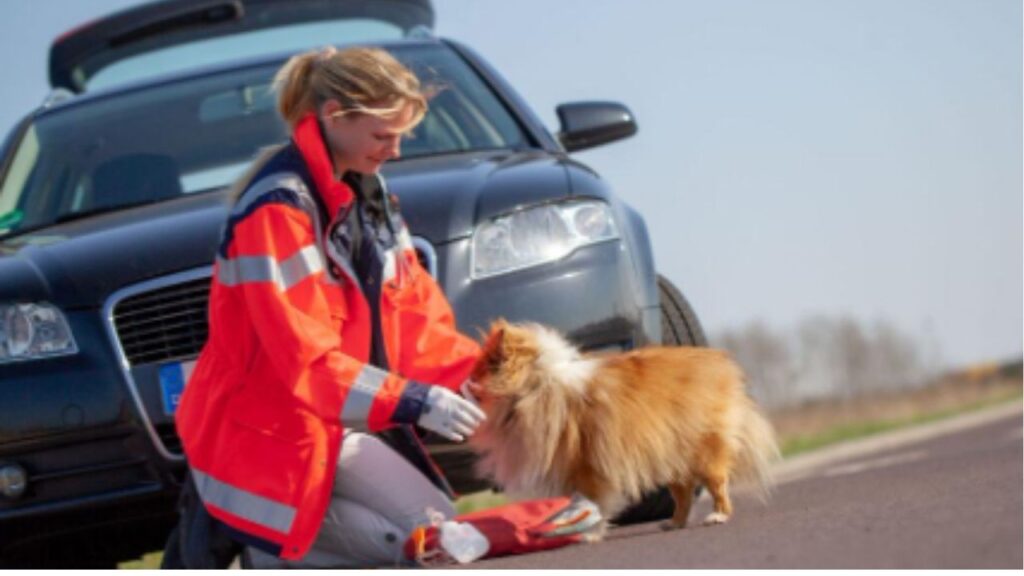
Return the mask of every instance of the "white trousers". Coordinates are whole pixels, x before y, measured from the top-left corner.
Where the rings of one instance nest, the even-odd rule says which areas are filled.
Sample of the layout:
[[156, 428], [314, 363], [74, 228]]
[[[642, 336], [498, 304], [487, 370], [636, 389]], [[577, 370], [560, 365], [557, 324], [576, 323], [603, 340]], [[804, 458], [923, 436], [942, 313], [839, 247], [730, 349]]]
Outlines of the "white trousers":
[[299, 561], [285, 561], [254, 549], [246, 550], [253, 568], [317, 568], [336, 567], [345, 568], [394, 567], [406, 564], [403, 552], [404, 543], [415, 527], [429, 523], [431, 510], [449, 519], [456, 514], [452, 502], [412, 465], [378, 438], [368, 434], [345, 430], [336, 472], [331, 501], [316, 539], [310, 551]]

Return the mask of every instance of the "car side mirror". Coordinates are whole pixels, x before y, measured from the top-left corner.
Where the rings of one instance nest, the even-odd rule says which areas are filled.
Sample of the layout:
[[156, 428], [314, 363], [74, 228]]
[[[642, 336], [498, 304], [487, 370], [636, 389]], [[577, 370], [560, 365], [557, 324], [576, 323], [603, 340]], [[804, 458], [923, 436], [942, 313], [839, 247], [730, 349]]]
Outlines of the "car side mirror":
[[559, 105], [556, 110], [560, 123], [558, 138], [567, 151], [571, 152], [590, 148], [631, 136], [637, 132], [638, 128], [632, 113], [623, 104], [612, 102], [577, 102]]

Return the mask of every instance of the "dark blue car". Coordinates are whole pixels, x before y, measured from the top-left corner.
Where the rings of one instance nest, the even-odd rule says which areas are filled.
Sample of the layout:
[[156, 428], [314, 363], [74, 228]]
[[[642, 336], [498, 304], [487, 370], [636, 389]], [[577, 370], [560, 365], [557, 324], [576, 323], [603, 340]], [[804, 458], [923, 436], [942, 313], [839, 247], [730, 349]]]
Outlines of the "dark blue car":
[[[538, 321], [557, 327], [586, 350], [625, 349], [656, 343], [704, 345], [701, 327], [680, 292], [656, 271], [644, 221], [591, 170], [568, 154], [634, 134], [637, 126], [626, 107], [612, 103], [576, 103], [559, 106], [560, 132], [552, 136], [500, 75], [467, 46], [431, 35], [434, 16], [429, 0], [170, 0], [122, 11], [57, 39], [50, 54], [51, 97], [9, 132], [0, 158], [0, 565], [103, 566], [162, 547], [175, 518], [174, 505], [185, 467], [172, 418], [185, 375], [206, 339], [206, 303], [211, 265], [226, 212], [226, 188], [262, 148], [287, 138], [269, 88], [272, 75], [291, 53], [326, 44], [373, 44], [389, 50], [438, 90], [425, 120], [402, 146], [403, 157], [386, 165], [383, 171], [413, 233], [420, 258], [447, 293], [462, 331], [474, 336], [495, 317]], [[457, 492], [466, 493], [486, 486], [472, 475], [472, 457], [464, 448], [427, 437], [427, 446]], [[639, 503], [622, 521], [650, 520], [671, 510], [667, 493], [656, 493]]]

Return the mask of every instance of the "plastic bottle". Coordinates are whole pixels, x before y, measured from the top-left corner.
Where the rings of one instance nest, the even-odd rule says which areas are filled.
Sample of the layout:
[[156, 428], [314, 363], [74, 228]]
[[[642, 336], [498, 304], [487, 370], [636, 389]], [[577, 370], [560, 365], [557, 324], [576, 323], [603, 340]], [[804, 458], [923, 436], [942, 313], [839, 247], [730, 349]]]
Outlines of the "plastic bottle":
[[461, 564], [466, 564], [482, 557], [489, 551], [490, 544], [484, 535], [471, 524], [452, 520], [446, 520], [441, 523], [439, 528], [440, 536], [440, 544], [446, 553]]

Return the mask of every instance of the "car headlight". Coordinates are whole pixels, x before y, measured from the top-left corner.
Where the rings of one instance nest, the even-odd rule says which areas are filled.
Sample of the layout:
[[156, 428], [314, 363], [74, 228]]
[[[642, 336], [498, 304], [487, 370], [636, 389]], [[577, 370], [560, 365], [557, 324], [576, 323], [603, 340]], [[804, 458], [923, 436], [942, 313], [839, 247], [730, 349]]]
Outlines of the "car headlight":
[[618, 238], [618, 233], [608, 205], [602, 201], [585, 200], [537, 206], [512, 213], [478, 225], [474, 232], [472, 244], [472, 278], [481, 278], [509, 272], [558, 260], [584, 246]]
[[0, 304], [0, 363], [4, 363], [77, 353], [77, 347], [64, 316], [58, 308], [46, 303], [22, 303], [20, 304]]

